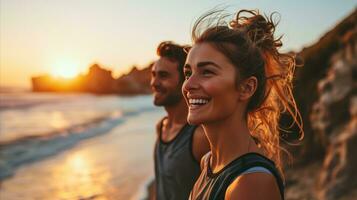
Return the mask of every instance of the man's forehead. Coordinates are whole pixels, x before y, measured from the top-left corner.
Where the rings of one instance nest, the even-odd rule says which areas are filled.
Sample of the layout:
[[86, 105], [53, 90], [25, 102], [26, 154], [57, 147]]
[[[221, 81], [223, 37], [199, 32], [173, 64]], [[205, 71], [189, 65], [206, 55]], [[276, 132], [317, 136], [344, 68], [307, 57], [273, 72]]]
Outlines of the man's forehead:
[[170, 59], [163, 57], [162, 57], [153, 64], [152, 71], [169, 71], [176, 70], [177, 68], [178, 63], [170, 60]]

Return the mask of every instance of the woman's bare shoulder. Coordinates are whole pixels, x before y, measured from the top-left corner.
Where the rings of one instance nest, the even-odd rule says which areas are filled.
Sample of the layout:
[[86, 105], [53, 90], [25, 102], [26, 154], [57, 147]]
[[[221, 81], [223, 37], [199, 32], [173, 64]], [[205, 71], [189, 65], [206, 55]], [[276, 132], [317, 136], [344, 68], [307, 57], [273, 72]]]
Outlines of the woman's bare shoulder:
[[272, 174], [264, 173], [248, 173], [250, 174], [245, 174], [238, 177], [231, 183], [227, 189], [225, 196], [225, 200], [242, 199], [257, 200], [264, 199], [279, 200], [281, 199], [279, 189], [275, 178]]

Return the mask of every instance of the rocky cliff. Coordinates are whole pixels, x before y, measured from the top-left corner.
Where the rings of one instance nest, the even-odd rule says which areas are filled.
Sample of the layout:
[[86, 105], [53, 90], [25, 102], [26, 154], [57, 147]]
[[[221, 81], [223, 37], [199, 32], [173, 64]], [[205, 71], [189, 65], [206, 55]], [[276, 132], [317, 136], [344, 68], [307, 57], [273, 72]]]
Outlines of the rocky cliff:
[[111, 70], [105, 69], [98, 64], [94, 64], [89, 68], [89, 72], [87, 74], [78, 76], [73, 79], [56, 78], [46, 75], [32, 78], [32, 90], [35, 92], [86, 92], [98, 94], [111, 94], [128, 95], [147, 94], [151, 92], [150, 85], [150, 76], [152, 63], [145, 68], [140, 70], [135, 67], [127, 74], [123, 75], [117, 79], [113, 78]]
[[357, 9], [354, 12], [321, 38], [316, 44], [304, 49], [300, 53], [305, 62], [304, 66], [297, 71], [295, 93], [299, 108], [303, 117], [305, 136], [301, 146], [293, 148], [294, 156], [298, 162], [293, 169], [288, 170], [287, 191], [287, 199], [317, 199], [321, 200], [344, 199], [357, 199], [357, 157], [352, 155], [357, 152], [357, 58]]
[[129, 95], [136, 94], [146, 94], [151, 93], [150, 81], [151, 77], [151, 68], [153, 64], [152, 62], [150, 65], [145, 68], [141, 70], [139, 70], [134, 66], [131, 71], [127, 74], [122, 76], [118, 79], [116, 80], [115, 89], [118, 93], [123, 94]]

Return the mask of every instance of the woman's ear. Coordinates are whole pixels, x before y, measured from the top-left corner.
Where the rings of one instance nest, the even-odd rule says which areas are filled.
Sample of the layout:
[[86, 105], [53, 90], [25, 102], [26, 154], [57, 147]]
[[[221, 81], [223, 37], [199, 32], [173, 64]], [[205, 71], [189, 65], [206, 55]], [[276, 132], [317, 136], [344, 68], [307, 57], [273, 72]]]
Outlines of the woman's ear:
[[255, 92], [257, 88], [258, 82], [257, 78], [253, 76], [250, 77], [245, 79], [239, 84], [239, 100], [241, 101], [245, 101], [252, 97]]

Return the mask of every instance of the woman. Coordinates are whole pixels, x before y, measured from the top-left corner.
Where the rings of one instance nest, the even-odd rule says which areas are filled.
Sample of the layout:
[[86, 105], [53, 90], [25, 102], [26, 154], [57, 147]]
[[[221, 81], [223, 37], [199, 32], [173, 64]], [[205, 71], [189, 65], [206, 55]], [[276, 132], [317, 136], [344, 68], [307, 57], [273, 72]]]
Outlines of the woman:
[[[211, 152], [205, 155], [200, 162], [202, 171], [191, 192], [190, 199], [247, 199], [251, 200], [262, 199], [284, 199], [284, 187], [282, 179], [282, 164], [280, 156], [279, 131], [278, 123], [280, 114], [285, 111], [289, 112], [302, 131], [301, 123], [298, 119], [299, 114], [291, 91], [294, 67], [294, 56], [281, 53], [276, 49], [282, 45], [280, 38], [274, 39], [274, 31], [276, 26], [271, 19], [267, 19], [255, 11], [242, 10], [238, 12], [234, 20], [229, 23], [224, 23], [224, 17], [220, 17], [216, 12], [209, 13], [198, 20], [193, 29], [192, 36], [194, 44], [189, 52], [184, 69], [186, 79], [182, 88], [189, 110], [187, 119], [190, 124], [202, 124], [210, 144]], [[201, 26], [206, 27], [202, 31]]]

